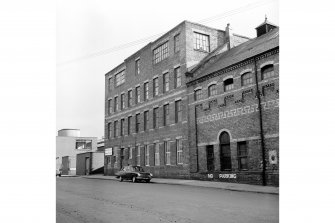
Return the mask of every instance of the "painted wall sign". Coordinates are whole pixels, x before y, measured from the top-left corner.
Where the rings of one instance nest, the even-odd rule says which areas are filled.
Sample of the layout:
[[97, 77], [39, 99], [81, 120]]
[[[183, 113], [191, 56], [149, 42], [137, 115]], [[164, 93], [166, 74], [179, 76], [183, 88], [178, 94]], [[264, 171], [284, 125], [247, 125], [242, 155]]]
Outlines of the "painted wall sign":
[[113, 148], [106, 148], [105, 151], [105, 156], [112, 155], [113, 155]]
[[269, 163], [272, 164], [276, 164], [278, 163], [277, 152], [276, 150], [273, 150], [269, 151]]
[[210, 179], [218, 178], [219, 179], [236, 179], [237, 177], [237, 175], [235, 174], [207, 174], [207, 177]]

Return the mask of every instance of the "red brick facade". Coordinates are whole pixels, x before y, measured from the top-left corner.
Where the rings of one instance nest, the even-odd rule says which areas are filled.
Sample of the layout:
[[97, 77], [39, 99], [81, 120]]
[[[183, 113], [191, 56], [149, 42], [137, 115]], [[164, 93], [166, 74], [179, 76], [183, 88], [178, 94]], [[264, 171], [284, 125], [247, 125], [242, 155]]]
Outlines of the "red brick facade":
[[[190, 178], [189, 161], [188, 126], [189, 121], [188, 108], [188, 102], [185, 73], [190, 67], [194, 65], [210, 53], [199, 50], [194, 50], [194, 33], [198, 32], [209, 36], [209, 47], [211, 52], [224, 43], [225, 33], [224, 31], [211, 28], [201, 25], [184, 21], [155, 41], [149, 44], [128, 58], [121, 64], [109, 72], [105, 76], [105, 140], [105, 149], [113, 148], [113, 155], [107, 155], [105, 158], [105, 174], [112, 175], [124, 165], [132, 164], [140, 165], [154, 174], [154, 176], [163, 177], [186, 178]], [[168, 47], [168, 57], [155, 64], [154, 57], [157, 48], [167, 43]], [[125, 72], [125, 81], [117, 87], [117, 79], [116, 75], [124, 70]], [[154, 146], [157, 142], [159, 145], [159, 165], [155, 164], [155, 153]], [[169, 90], [163, 89], [163, 74], [168, 73]], [[181, 161], [177, 162], [177, 140], [181, 140], [182, 151], [179, 155]], [[144, 151], [145, 146], [148, 146], [149, 152], [149, 165], [145, 166], [145, 156]], [[163, 122], [164, 115], [163, 106], [169, 104], [167, 123]], [[153, 82], [155, 78], [158, 78], [158, 96], [154, 95], [155, 90]], [[179, 50], [175, 52], [175, 37], [179, 34]], [[136, 87], [140, 88], [140, 102], [136, 104]], [[177, 122], [176, 111], [176, 102], [180, 104], [180, 115]], [[128, 105], [128, 91], [132, 89], [132, 98], [130, 108]], [[148, 122], [144, 130], [144, 112], [148, 111]], [[121, 111], [121, 95], [124, 94], [125, 103], [125, 108]], [[181, 82], [177, 81], [174, 75], [179, 68]], [[114, 100], [117, 95], [118, 110], [114, 113]], [[139, 131], [136, 132], [135, 118], [138, 113]], [[124, 119], [124, 134], [120, 136], [122, 119]], [[114, 122], [118, 121], [116, 138], [114, 136]], [[128, 134], [128, 117], [131, 117], [130, 134]], [[169, 150], [170, 164], [167, 165], [166, 154]], [[157, 122], [154, 126], [154, 109], [157, 108], [156, 118]], [[148, 94], [145, 93], [144, 83], [148, 83]], [[136, 63], [139, 59], [139, 74], [137, 74]], [[138, 147], [140, 151], [140, 162], [137, 162]], [[130, 149], [132, 152], [132, 158], [130, 158]], [[170, 148], [163, 148], [166, 144]], [[148, 95], [148, 99], [145, 99], [145, 95]], [[110, 110], [109, 102], [112, 105]]]
[[[190, 120], [197, 120], [197, 122], [190, 122], [189, 128], [190, 156], [190, 164], [191, 178], [231, 182], [258, 184], [263, 184], [263, 166], [262, 133], [263, 135], [266, 167], [265, 176], [265, 184], [279, 186], [279, 48], [275, 47], [269, 51], [261, 53], [257, 56], [251, 57], [234, 65], [202, 77], [197, 80], [195, 72], [188, 85], [189, 110]], [[225, 170], [221, 162], [224, 158], [222, 156], [224, 146], [227, 145], [220, 140], [220, 135], [224, 132], [228, 133], [229, 137], [230, 157], [231, 168]], [[238, 147], [243, 144], [247, 151], [243, 155], [245, 165], [241, 169]], [[233, 78], [233, 88], [225, 92], [224, 87], [225, 80]], [[216, 84], [217, 91], [216, 95], [208, 97], [208, 87], [213, 84]], [[242, 86], [242, 74], [250, 72], [251, 80], [246, 84]], [[273, 68], [271, 75], [264, 78], [262, 73], [266, 67]], [[194, 92], [200, 89], [202, 92], [203, 98], [195, 101]], [[259, 98], [256, 96], [257, 86], [261, 93]], [[211, 159], [211, 146], [213, 147], [214, 159]], [[261, 104], [261, 117], [258, 103], [259, 99]], [[262, 120], [262, 132], [260, 126], [260, 117]], [[255, 66], [257, 70], [257, 83], [256, 78]]]
[[[279, 70], [279, 47], [257, 48], [256, 53], [251, 56], [234, 60], [229, 66], [216, 68], [215, 62], [220, 64], [219, 55], [229, 55], [230, 50], [227, 46], [228, 41], [238, 52], [238, 46], [249, 39], [235, 35], [233, 40], [228, 32], [184, 21], [155, 41], [147, 45], [105, 75], [105, 170], [105, 175], [114, 175], [121, 167], [129, 164], [142, 166], [156, 177], [187, 178], [258, 184], [262, 184], [264, 173], [266, 185], [278, 185], [279, 156]], [[195, 34], [199, 33], [209, 40], [208, 46], [196, 49]], [[226, 149], [229, 148], [230, 170], [222, 169], [226, 162], [222, 162]], [[195, 101], [194, 93], [196, 89], [202, 91], [202, 98]], [[216, 83], [213, 95], [208, 96], [208, 87]], [[136, 86], [140, 89], [140, 102], [136, 102]], [[132, 91], [131, 105], [128, 106], [128, 90]], [[176, 46], [175, 39], [179, 34], [179, 50], [175, 51]], [[220, 137], [223, 132], [229, 136], [224, 143]], [[264, 78], [262, 72], [266, 67], [270, 73]], [[121, 95], [123, 95], [125, 106], [122, 110]], [[265, 173], [262, 166], [264, 156], [266, 164]], [[234, 82], [233, 86], [226, 84], [228, 79]], [[115, 97], [119, 108], [115, 111]], [[158, 88], [153, 82], [158, 77]], [[257, 97], [257, 88], [263, 93]], [[129, 116], [131, 121], [129, 134], [128, 129]], [[148, 93], [146, 93], [145, 83], [148, 83]], [[169, 85], [168, 90], [164, 87], [167, 81]], [[124, 82], [120, 74], [124, 71]], [[212, 68], [211, 72], [205, 73], [208, 68]], [[164, 105], [168, 105], [168, 109], [164, 111]], [[138, 126], [134, 117], [138, 117]], [[169, 79], [163, 78], [168, 73]], [[260, 115], [259, 102], [262, 109]], [[257, 82], [256, 77], [255, 66], [257, 71]], [[123, 129], [120, 123], [124, 123]], [[118, 124], [114, 127], [116, 120]], [[209, 52], [205, 52], [208, 47]]]

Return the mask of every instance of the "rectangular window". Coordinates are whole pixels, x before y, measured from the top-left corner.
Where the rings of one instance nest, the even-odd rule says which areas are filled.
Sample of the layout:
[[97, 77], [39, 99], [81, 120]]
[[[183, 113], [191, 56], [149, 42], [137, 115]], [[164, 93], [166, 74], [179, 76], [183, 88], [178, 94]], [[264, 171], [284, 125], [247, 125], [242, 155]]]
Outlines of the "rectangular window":
[[158, 78], [154, 78], [156, 79], [153, 79], [153, 95], [154, 97], [158, 95], [159, 91], [159, 87]]
[[112, 112], [112, 99], [109, 99], [108, 102], [108, 114], [111, 114]]
[[165, 163], [166, 165], [170, 165], [171, 164], [170, 157], [170, 145], [168, 141], [164, 141], [164, 145], [165, 159]]
[[177, 100], [179, 101], [175, 101], [175, 123], [177, 123], [182, 120], [182, 111], [181, 104], [181, 100]]
[[163, 93], [165, 93], [169, 91], [169, 73], [165, 73], [164, 75], [163, 73]]
[[154, 108], [153, 111], [153, 127], [154, 129], [158, 127], [157, 118], [158, 120], [158, 108]]
[[140, 59], [139, 59], [135, 61], [135, 74], [138, 75], [140, 74]]
[[149, 112], [147, 111], [145, 111], [144, 114], [144, 131], [148, 130], [147, 129], [148, 123], [148, 116]]
[[174, 69], [174, 80], [175, 88], [180, 87], [181, 85], [181, 76], [180, 67], [178, 67]]
[[119, 73], [115, 75], [115, 80], [116, 86], [118, 86], [125, 82], [125, 70], [124, 70]]
[[133, 149], [132, 147], [129, 147], [129, 159], [132, 159]]
[[194, 33], [194, 49], [203, 51], [208, 52], [210, 51], [209, 44], [209, 36], [207, 35], [195, 32]]
[[118, 96], [115, 96], [114, 99], [114, 111], [115, 113], [118, 109]]
[[180, 34], [178, 34], [174, 36], [174, 52], [178, 52], [180, 49]]
[[114, 137], [115, 139], [118, 135], [118, 121], [114, 121]]
[[156, 49], [153, 50], [153, 63], [155, 64], [159, 62], [168, 57], [169, 54], [168, 49], [168, 42], [166, 42], [164, 43], [156, 48]]
[[159, 143], [156, 143], [154, 144], [155, 148], [155, 157], [154, 162], [155, 160], [155, 166], [159, 166], [160, 164], [159, 148]]
[[129, 116], [128, 119], [128, 124], [127, 128], [128, 132], [127, 130], [129, 136], [131, 133], [131, 120], [132, 116]]
[[144, 100], [143, 98], [144, 101], [148, 100], [149, 96], [149, 83], [147, 82], [145, 83], [144, 84]]
[[149, 166], [149, 156], [150, 158], [149, 154], [150, 156], [149, 151], [149, 146], [147, 145], [145, 145], [145, 166]]
[[168, 125], [169, 115], [169, 104], [165, 104], [163, 107], [163, 124], [164, 126]]
[[113, 78], [112, 77], [108, 79], [108, 86], [109, 92], [111, 92], [113, 87]]
[[125, 119], [121, 119], [120, 126], [120, 136], [123, 136], [124, 134], [124, 123]]
[[239, 170], [246, 170], [248, 169], [247, 160], [247, 145], [246, 141], [242, 141], [244, 142], [239, 142], [237, 143], [238, 155], [237, 153], [238, 157], [238, 160]]
[[122, 111], [125, 107], [125, 94], [121, 94], [121, 109]]
[[176, 140], [177, 152], [177, 164], [182, 164], [183, 162], [183, 150], [182, 143], [182, 139], [178, 139]]
[[140, 123], [139, 118], [140, 114], [136, 114], [135, 119], [135, 132], [138, 133], [139, 131]]
[[139, 86], [135, 88], [135, 95], [136, 93], [135, 98], [135, 102], [136, 104], [140, 102], [140, 86]]
[[140, 152], [140, 146], [137, 146], [137, 165], [141, 165]]
[[92, 140], [91, 140], [79, 139], [81, 140], [76, 140], [76, 148], [77, 150], [86, 149], [92, 149]]
[[107, 127], [108, 129], [108, 139], [111, 139], [112, 137], [112, 125], [111, 127], [112, 123], [108, 123]]
[[128, 93], [128, 107], [131, 107], [132, 103], [132, 90], [129, 90]]
[[210, 171], [214, 171], [214, 149], [213, 145], [208, 145], [206, 146], [207, 154], [207, 170]]

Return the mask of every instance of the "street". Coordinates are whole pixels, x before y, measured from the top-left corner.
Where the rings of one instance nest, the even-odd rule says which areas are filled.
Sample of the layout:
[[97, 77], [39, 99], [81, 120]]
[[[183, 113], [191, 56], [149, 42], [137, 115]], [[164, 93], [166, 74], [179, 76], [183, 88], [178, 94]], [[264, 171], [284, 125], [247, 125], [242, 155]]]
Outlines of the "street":
[[164, 222], [210, 223], [217, 222], [232, 223], [247, 223], [245, 222], [264, 223], [279, 222], [279, 195], [231, 191], [219, 189], [189, 186], [161, 184], [154, 183], [133, 183], [129, 181], [119, 182], [111, 180], [106, 180], [88, 179], [77, 177], [62, 177], [57, 179], [56, 184], [57, 189], [56, 202], [56, 213], [57, 223], [72, 223], [87, 222], [91, 223], [100, 222], [112, 223], [135, 222], [151, 223]]

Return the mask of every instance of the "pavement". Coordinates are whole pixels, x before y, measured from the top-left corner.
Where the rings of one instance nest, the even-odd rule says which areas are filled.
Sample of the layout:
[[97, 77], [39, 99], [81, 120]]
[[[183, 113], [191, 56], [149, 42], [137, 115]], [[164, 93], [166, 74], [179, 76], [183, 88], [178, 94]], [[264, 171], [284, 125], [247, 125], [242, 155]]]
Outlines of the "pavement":
[[[279, 195], [279, 187], [265, 186], [253, 185], [245, 184], [231, 183], [211, 181], [189, 180], [174, 179], [162, 178], [154, 178], [150, 181], [153, 183], [163, 184], [178, 185], [182, 185], [200, 187], [212, 188], [228, 190], [232, 191], [249, 192], [268, 194], [272, 194]], [[78, 177], [90, 179], [109, 180], [119, 181], [118, 180], [115, 176], [106, 176], [97, 174], [97, 175], [76, 176], [62, 175], [62, 177]]]

